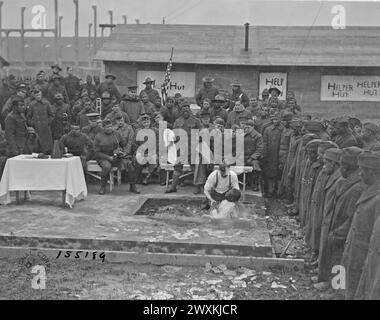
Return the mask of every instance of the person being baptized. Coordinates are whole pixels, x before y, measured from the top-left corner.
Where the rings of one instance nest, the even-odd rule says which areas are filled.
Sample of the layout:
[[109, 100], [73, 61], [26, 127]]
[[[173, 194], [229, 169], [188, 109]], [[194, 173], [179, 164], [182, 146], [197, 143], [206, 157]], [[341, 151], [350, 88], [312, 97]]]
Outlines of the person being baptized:
[[241, 194], [240, 190], [233, 188], [227, 192], [225, 197], [226, 199], [217, 204], [210, 209], [210, 217], [217, 219], [232, 219], [245, 218], [247, 217], [247, 213], [244, 205], [239, 202], [240, 198], [241, 198]]

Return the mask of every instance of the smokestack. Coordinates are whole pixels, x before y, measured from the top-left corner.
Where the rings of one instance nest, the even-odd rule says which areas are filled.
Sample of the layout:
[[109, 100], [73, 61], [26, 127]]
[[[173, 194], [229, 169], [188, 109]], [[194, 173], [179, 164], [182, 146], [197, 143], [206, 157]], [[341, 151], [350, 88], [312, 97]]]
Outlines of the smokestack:
[[243, 50], [248, 51], [249, 51], [249, 23], [247, 23], [249, 22], [245, 23], [245, 49]]

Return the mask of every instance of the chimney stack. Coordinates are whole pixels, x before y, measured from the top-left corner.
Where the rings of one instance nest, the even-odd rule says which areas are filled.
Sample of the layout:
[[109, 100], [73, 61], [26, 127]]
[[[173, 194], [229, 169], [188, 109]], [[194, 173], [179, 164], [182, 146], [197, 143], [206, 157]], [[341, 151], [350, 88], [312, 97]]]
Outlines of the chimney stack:
[[245, 23], [245, 49], [244, 49], [247, 53], [249, 50], [249, 23], [247, 23], [249, 22]]

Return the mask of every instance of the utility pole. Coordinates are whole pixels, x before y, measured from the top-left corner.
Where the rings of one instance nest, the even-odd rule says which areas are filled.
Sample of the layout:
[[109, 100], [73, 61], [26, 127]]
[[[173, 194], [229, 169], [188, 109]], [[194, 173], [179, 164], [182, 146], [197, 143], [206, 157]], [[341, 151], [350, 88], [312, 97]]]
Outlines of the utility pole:
[[93, 24], [91, 23], [89, 23], [88, 36], [88, 45], [90, 48], [91, 44], [91, 38], [92, 28]]
[[25, 13], [26, 7], [21, 7], [21, 57], [22, 65], [25, 66], [25, 43], [24, 38], [25, 20]]
[[127, 24], [127, 15], [123, 15], [122, 18], [123, 16], [124, 24]]
[[93, 9], [94, 19], [93, 23], [94, 27], [94, 54], [96, 54], [97, 50], [97, 6], [95, 5], [92, 6]]
[[163, 17], [163, 24], [165, 24], [165, 17]]
[[55, 46], [55, 58], [57, 63], [58, 61], [58, 54], [59, 56], [58, 50], [58, 23], [59, 25], [58, 16], [58, 0], [54, 0], [54, 4], [55, 18], [55, 28], [54, 26], [55, 32], [54, 31], [55, 37], [55, 42], [54, 40]]
[[59, 63], [61, 63], [62, 57], [62, 38], [61, 40], [62, 36], [62, 24], [63, 16], [59, 16], [59, 22], [58, 35], [59, 51]]
[[2, 53], [3, 46], [2, 43], [2, 39], [3, 41], [2, 36], [2, 11], [3, 1], [0, 1], [0, 52]]
[[[110, 18], [110, 25], [113, 25], [113, 11], [111, 10], [108, 11]], [[112, 32], [113, 28], [111, 26], [110, 32]]]
[[79, 7], [78, 0], [73, 0], [75, 7], [75, 66], [78, 67], [79, 61]]

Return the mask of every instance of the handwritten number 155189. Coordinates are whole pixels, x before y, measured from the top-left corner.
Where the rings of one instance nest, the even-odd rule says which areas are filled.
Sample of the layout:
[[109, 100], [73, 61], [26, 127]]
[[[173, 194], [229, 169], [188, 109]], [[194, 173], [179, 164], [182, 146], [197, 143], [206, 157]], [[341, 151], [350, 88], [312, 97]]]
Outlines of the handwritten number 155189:
[[97, 259], [103, 261], [101, 262], [105, 262], [105, 256], [106, 258], [105, 252], [98, 253], [97, 251], [90, 252], [88, 251], [62, 251], [60, 250], [57, 255], [56, 259], [60, 258], [61, 256], [64, 258], [69, 258], [71, 257], [75, 259], [90, 259], [95, 260]]

